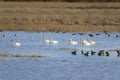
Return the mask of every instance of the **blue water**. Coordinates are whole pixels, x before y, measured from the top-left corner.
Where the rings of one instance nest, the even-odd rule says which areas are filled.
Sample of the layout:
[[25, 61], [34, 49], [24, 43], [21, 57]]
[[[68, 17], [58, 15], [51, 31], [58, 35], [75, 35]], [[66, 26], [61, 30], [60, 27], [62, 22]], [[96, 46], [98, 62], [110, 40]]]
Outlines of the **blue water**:
[[[116, 38], [116, 35], [120, 35], [118, 32], [110, 33], [110, 37], [109, 37], [104, 33], [98, 33], [101, 35], [95, 35], [97, 33], [87, 32], [83, 34], [85, 35], [79, 35], [77, 32], [76, 35], [71, 35], [74, 33], [67, 33], [63, 34], [62, 32], [58, 33], [50, 32], [42, 32], [38, 33], [34, 32], [28, 32], [16, 31], [12, 32], [8, 31], [2, 31], [4, 32], [0, 32], [0, 34], [4, 34], [7, 36], [5, 37], [0, 37], [0, 52], [5, 52], [11, 54], [18, 54], [16, 53], [29, 55], [34, 54], [38, 54], [46, 56], [50, 56], [46, 58], [36, 59], [23, 59], [19, 58], [15, 59], [8, 59], [0, 61], [0, 80], [119, 80], [120, 78], [119, 73], [120, 75], [120, 59], [115, 51], [110, 51], [108, 50], [120, 49], [120, 37]], [[110, 56], [109, 57], [103, 56], [97, 56], [97, 54], [94, 56], [88, 56], [88, 57], [81, 55], [81, 50], [85, 50], [88, 51], [93, 50], [97, 52], [102, 49], [106, 50], [110, 52]], [[80, 38], [89, 39], [94, 41], [98, 43], [97, 44], [91, 47], [86, 47], [81, 45], [80, 42]], [[49, 40], [51, 35], [54, 39], [59, 41], [59, 43], [55, 45], [56, 44], [47, 44], [43, 43], [43, 36], [45, 36]], [[71, 50], [61, 50], [58, 48], [74, 48], [78, 49], [77, 51], [77, 55], [71, 55]], [[20, 47], [16, 47], [11, 45], [11, 39], [21, 42], [22, 45]], [[74, 46], [69, 44], [69, 39], [72, 39], [78, 42], [78, 45]], [[95, 36], [91, 38], [88, 34], [90, 33], [94, 35]], [[15, 38], [14, 34], [18, 35]]]

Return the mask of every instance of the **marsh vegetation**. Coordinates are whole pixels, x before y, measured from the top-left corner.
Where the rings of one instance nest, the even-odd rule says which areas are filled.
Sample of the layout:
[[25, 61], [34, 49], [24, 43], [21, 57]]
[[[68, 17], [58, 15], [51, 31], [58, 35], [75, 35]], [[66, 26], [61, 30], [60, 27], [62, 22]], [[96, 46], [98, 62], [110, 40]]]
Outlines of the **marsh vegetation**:
[[19, 2], [1, 2], [0, 5], [0, 30], [14, 30], [33, 31], [73, 31], [78, 31], [76, 32], [85, 31], [120, 31], [120, 9], [120, 3], [65, 3], [57, 2], [59, 3], [49, 2], [51, 3], [45, 2], [47, 3], [41, 2], [33, 2], [28, 3], [24, 2], [17, 3]]

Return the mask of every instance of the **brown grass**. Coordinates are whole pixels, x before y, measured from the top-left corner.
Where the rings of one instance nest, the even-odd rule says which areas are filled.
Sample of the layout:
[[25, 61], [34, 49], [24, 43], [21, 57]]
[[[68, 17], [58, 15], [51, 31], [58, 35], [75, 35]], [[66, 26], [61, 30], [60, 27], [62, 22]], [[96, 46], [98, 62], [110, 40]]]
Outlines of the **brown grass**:
[[14, 7], [19, 8], [27, 8], [25, 7], [29, 8], [27, 7], [31, 8], [35, 7], [33, 8], [120, 8], [120, 3], [119, 2], [113, 3], [115, 2], [107, 2], [109, 3], [105, 2], [99, 2], [101, 3], [97, 2], [90, 3], [88, 2], [76, 2], [72, 3], [66, 2], [0, 2], [0, 8], [16, 8]]
[[63, 2], [65, 3], [58, 2], [60, 3], [50, 2], [45, 2], [47, 3], [41, 2], [28, 2], [30, 3], [22, 2], [1, 2], [0, 5], [0, 30], [15, 30], [34, 31], [58, 31], [56, 32], [63, 31], [78, 31], [76, 32], [85, 31], [120, 31], [120, 3], [67, 3]]

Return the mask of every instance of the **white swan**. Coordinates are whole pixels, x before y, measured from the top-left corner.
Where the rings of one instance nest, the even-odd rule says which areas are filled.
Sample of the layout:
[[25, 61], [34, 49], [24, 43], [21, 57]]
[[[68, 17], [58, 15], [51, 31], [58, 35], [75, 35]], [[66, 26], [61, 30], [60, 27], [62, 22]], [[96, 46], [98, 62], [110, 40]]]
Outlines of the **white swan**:
[[19, 42], [13, 41], [12, 46], [16, 46], [17, 47], [21, 46], [21, 43]]
[[94, 41], [90, 41], [91, 44], [94, 45], [97, 43]]
[[43, 37], [43, 42], [45, 43], [56, 44], [59, 42], [57, 40], [53, 40], [51, 35], [50, 40], [44, 38], [46, 37]]
[[92, 41], [88, 41], [81, 39], [81, 41], [82, 45], [87, 46], [91, 46], [96, 44], [96, 42]]
[[71, 38], [70, 40], [70, 44], [73, 45], [77, 45], [78, 43], [77, 42], [72, 40]]
[[87, 46], [91, 46], [91, 43], [85, 40], [81, 40], [82, 45]]
[[89, 43], [90, 41], [91, 45], [95, 45], [96, 43], [97, 42], [87, 39]]
[[53, 40], [51, 35], [50, 39], [50, 43], [53, 44], [57, 44], [59, 42], [57, 40]]
[[45, 38], [43, 35], [43, 42], [46, 43], [50, 43], [50, 40], [46, 39]]

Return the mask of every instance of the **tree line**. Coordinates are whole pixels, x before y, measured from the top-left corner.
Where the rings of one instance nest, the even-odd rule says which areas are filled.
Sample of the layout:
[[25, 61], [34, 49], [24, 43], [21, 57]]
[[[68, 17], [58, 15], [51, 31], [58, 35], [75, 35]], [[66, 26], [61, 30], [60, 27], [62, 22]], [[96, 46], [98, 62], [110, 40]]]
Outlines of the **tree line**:
[[0, 0], [1, 1], [5, 2], [3, 1], [7, 2], [5, 1], [13, 1], [24, 2], [22, 1], [27, 2], [37, 1], [42, 2], [120, 2], [120, 0]]

